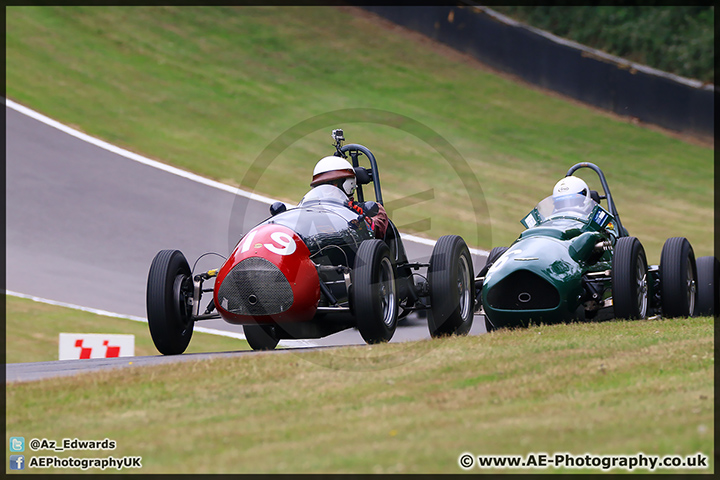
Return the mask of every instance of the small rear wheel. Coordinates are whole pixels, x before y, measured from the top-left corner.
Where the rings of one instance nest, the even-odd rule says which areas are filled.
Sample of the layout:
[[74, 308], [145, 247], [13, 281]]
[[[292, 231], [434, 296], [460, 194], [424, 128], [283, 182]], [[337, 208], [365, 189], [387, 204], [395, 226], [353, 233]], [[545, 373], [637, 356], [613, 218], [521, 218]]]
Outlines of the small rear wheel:
[[615, 317], [622, 319], [641, 319], [647, 317], [648, 299], [647, 263], [645, 252], [639, 240], [635, 237], [622, 237], [618, 239], [614, 250], [611, 275], [613, 304]]
[[448, 335], [464, 335], [468, 333], [472, 325], [474, 312], [474, 282], [473, 265], [469, 250], [463, 239], [456, 235], [448, 235], [440, 238], [433, 249], [428, 270], [428, 281], [430, 285], [431, 306], [428, 318], [428, 325], [431, 337], [436, 337]]
[[502, 247], [496, 247], [492, 248], [488, 255], [487, 260], [485, 265], [478, 274], [479, 277], [484, 277], [487, 273], [488, 270], [496, 260], [506, 252], [510, 247], [500, 246]]
[[496, 330], [497, 329], [490, 321], [487, 317], [487, 315], [485, 315], [484, 320], [485, 320], [486, 332], [489, 333]]
[[713, 316], [718, 310], [717, 305], [719, 296], [718, 291], [720, 271], [719, 263], [717, 258], [713, 256], [705, 256], [697, 259], [696, 263], [697, 273], [697, 292], [696, 315], [701, 316]]
[[694, 314], [697, 297], [697, 273], [694, 253], [692, 247], [687, 239], [683, 237], [674, 237], [668, 239], [663, 246], [659, 268], [661, 291], [661, 301], [662, 313], [664, 317], [687, 317]]
[[[485, 264], [479, 272], [475, 281], [475, 312], [479, 312], [482, 307], [482, 286], [484, 281], [484, 277], [486, 276], [489, 269], [501, 255], [505, 253], [510, 247], [493, 247], [489, 253]], [[488, 332], [495, 328], [492, 325], [487, 319], [487, 316], [485, 319], [486, 329]]]
[[279, 341], [275, 332], [275, 325], [244, 325], [243, 329], [247, 342], [253, 350], [271, 350], [275, 349]]
[[398, 304], [396, 281], [396, 271], [391, 259], [389, 248], [385, 242], [377, 239], [363, 241], [357, 252], [353, 274], [353, 304], [359, 332], [365, 341], [369, 344], [388, 342], [393, 336], [397, 326]]
[[163, 250], [156, 255], [152, 262], [148, 277], [146, 302], [148, 322], [152, 339], [159, 352], [165, 355], [182, 354], [186, 349], [192, 336], [194, 324], [192, 317], [192, 307], [189, 301], [193, 294], [193, 286], [190, 269], [187, 260], [179, 250]]

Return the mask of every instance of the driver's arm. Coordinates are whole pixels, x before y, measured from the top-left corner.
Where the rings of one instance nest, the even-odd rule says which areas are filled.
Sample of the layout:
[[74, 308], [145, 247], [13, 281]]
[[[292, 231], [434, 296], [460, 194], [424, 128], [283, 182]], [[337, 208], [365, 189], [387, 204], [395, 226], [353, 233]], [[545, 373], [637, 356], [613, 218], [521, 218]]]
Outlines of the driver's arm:
[[382, 205], [378, 204], [379, 210], [378, 212], [372, 219], [373, 224], [372, 227], [375, 234], [376, 238], [384, 238], [386, 231], [388, 226], [389, 220], [387, 213]]
[[388, 216], [383, 206], [377, 203], [378, 209], [378, 213], [371, 217], [365, 214], [364, 204], [350, 200], [347, 205], [359, 214], [361, 215], [365, 215], [366, 220], [373, 231], [376, 238], [384, 238], [389, 222]]

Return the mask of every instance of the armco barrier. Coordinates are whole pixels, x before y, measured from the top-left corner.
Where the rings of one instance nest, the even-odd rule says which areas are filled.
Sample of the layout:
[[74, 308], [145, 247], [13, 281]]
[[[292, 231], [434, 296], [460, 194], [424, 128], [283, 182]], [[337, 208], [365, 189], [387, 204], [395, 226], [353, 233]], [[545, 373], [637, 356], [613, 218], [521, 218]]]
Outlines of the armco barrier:
[[468, 5], [441, 6], [362, 6], [366, 10], [373, 12], [395, 23], [417, 31], [470, 55], [493, 68], [513, 74], [526, 81], [557, 92], [591, 105], [669, 129], [701, 137], [714, 135], [714, 86], [653, 69], [562, 39], [547, 32], [519, 23], [488, 8]]

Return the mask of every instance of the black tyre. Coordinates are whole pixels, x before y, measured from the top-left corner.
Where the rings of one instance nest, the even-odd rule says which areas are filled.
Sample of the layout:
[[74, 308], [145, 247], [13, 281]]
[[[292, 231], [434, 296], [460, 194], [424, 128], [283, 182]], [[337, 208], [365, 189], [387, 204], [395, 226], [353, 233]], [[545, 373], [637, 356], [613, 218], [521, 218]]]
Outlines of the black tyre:
[[667, 318], [678, 317], [687, 317], [694, 314], [697, 297], [697, 273], [694, 252], [688, 240], [683, 237], [674, 237], [668, 239], [663, 246], [659, 268], [660, 282], [662, 315]]
[[275, 332], [275, 325], [244, 325], [243, 329], [247, 342], [253, 350], [271, 350], [275, 349], [279, 341]]
[[612, 263], [612, 272], [611, 276], [612, 286], [612, 294], [615, 317], [623, 319], [641, 319], [647, 317], [648, 305], [648, 289], [647, 262], [645, 252], [639, 240], [635, 237], [620, 237], [615, 246]]
[[509, 247], [496, 247], [492, 248], [488, 255], [487, 260], [485, 265], [478, 274], [479, 277], [484, 277], [487, 273], [488, 270], [497, 259], [509, 249]]
[[190, 268], [184, 255], [179, 250], [162, 250], [155, 256], [150, 267], [148, 278], [146, 303], [148, 320], [151, 336], [156, 347], [160, 353], [167, 355], [182, 354], [186, 349], [192, 336], [194, 323], [192, 319], [192, 307], [187, 300], [192, 298], [193, 288]]
[[363, 240], [357, 252], [353, 274], [353, 304], [359, 332], [365, 341], [369, 344], [388, 342], [392, 337], [397, 327], [398, 303], [396, 281], [396, 271], [391, 259], [389, 248], [383, 240]]
[[696, 259], [697, 277], [697, 292], [696, 315], [701, 316], [713, 316], [718, 310], [718, 287], [720, 284], [717, 279], [720, 275], [720, 266], [717, 258], [713, 256], [706, 256]]
[[474, 311], [475, 288], [474, 283], [473, 265], [469, 250], [463, 239], [455, 235], [448, 235], [440, 238], [433, 249], [428, 270], [428, 280], [430, 287], [431, 306], [428, 317], [428, 325], [431, 337], [436, 337], [455, 334], [460, 335], [467, 334], [472, 326]]

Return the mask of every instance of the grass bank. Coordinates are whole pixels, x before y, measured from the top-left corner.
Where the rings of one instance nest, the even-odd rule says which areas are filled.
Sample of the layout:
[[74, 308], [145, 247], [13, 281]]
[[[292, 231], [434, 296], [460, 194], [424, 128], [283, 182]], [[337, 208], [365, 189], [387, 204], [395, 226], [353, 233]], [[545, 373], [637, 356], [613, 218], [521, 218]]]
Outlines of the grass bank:
[[460, 453], [522, 455], [532, 452], [594, 454], [692, 455], [699, 452], [711, 457], [708, 472], [714, 471], [714, 320], [710, 318], [542, 326], [477, 336], [428, 341], [196, 361], [145, 368], [133, 368], [7, 386], [7, 435], [48, 438], [115, 439], [118, 446], [113, 456], [142, 455], [143, 473], [341, 473], [462, 472], [457, 463]]
[[[713, 183], [713, 149], [691, 144], [621, 121], [492, 74], [468, 58], [350, 8], [322, 7], [7, 7], [6, 12], [6, 89], [8, 97], [61, 121], [123, 147], [221, 181], [296, 203], [307, 190], [313, 165], [322, 156], [331, 153], [329, 129], [343, 126], [349, 141], [368, 145], [378, 157], [386, 200], [392, 201], [432, 189], [432, 198], [413, 207], [395, 208], [392, 217], [401, 230], [434, 238], [450, 233], [461, 234], [471, 245], [484, 248], [511, 243], [521, 231], [519, 221], [577, 161], [595, 162], [605, 171], [625, 226], [644, 243], [650, 263], [658, 262], [663, 241], [670, 236], [688, 236], [698, 256], [712, 253]], [[429, 136], [403, 120], [404, 116], [426, 126], [443, 138], [466, 160], [470, 170], [456, 172], [443, 156], [428, 146]], [[304, 136], [278, 155], [272, 163], [252, 166], [274, 139], [299, 124]], [[482, 190], [468, 191], [463, 181], [475, 176]]]

